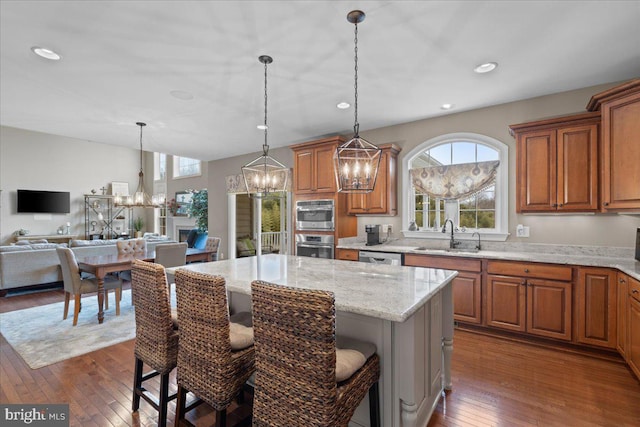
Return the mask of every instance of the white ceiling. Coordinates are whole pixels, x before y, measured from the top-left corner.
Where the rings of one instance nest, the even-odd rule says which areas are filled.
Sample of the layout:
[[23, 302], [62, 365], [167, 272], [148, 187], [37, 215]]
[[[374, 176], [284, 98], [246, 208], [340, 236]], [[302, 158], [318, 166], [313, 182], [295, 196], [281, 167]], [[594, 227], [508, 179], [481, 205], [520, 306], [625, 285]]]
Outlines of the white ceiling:
[[[0, 1], [0, 6], [0, 121], [2, 125], [134, 148], [140, 143], [136, 121], [147, 121], [143, 139], [144, 149], [209, 160], [262, 150], [263, 136], [255, 126], [263, 121], [263, 66], [256, 58], [266, 53], [275, 59], [268, 69], [269, 91], [269, 146], [280, 147], [334, 133], [349, 133], [353, 126], [353, 109], [337, 110], [338, 101], [354, 102], [354, 26], [346, 21], [348, 11], [361, 8], [368, 15], [359, 27], [359, 117], [362, 130], [370, 129], [603, 83], [626, 80], [640, 75], [640, 1], [165, 1]], [[44, 60], [29, 51], [35, 45], [54, 49], [64, 57], [58, 62]], [[474, 66], [487, 60], [500, 63], [496, 71], [482, 75], [473, 73]], [[171, 90], [193, 93], [193, 100], [182, 100], [170, 95]], [[449, 113], [439, 109], [442, 103], [456, 104]]]

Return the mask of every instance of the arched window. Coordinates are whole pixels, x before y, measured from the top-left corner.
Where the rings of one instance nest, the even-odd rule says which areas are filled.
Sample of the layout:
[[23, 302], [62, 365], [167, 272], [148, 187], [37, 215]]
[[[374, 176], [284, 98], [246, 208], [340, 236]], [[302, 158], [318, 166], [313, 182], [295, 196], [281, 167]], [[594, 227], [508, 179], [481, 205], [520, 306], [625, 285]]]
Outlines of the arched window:
[[442, 234], [443, 227], [450, 231], [450, 223], [446, 223], [447, 218], [451, 220], [459, 233], [458, 237], [470, 236], [475, 231], [480, 232], [485, 240], [506, 240], [508, 227], [508, 145], [484, 135], [469, 133], [455, 133], [435, 137], [421, 144], [406, 155], [403, 161], [403, 205], [404, 209], [403, 230], [406, 237], [449, 238], [448, 234]]

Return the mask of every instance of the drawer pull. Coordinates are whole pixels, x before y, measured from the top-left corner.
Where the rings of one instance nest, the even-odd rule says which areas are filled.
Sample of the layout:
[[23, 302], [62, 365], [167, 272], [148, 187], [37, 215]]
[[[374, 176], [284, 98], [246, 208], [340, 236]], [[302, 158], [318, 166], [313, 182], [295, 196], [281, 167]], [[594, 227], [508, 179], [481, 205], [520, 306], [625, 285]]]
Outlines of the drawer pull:
[[524, 271], [525, 273], [529, 273], [531, 271], [527, 268], [525, 268]]
[[633, 294], [637, 294], [640, 292], [636, 289], [633, 289], [632, 292]]
[[621, 278], [619, 280], [620, 283], [626, 283], [625, 279]]

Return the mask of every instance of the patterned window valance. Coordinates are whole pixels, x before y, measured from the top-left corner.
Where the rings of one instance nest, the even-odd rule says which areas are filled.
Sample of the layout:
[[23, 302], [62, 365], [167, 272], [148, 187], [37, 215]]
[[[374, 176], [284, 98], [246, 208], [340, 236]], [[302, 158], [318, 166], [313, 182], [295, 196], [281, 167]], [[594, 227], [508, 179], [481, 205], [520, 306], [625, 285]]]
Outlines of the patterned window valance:
[[419, 168], [410, 170], [412, 183], [417, 193], [430, 195], [430, 197], [446, 199], [463, 199], [483, 190], [495, 183], [497, 171], [500, 161], [491, 161]]
[[[226, 189], [228, 194], [246, 194], [247, 191], [244, 179], [242, 173], [239, 174], [226, 176], [225, 179], [226, 185]], [[291, 190], [292, 175], [290, 170], [288, 170], [287, 185], [286, 191], [290, 192]]]

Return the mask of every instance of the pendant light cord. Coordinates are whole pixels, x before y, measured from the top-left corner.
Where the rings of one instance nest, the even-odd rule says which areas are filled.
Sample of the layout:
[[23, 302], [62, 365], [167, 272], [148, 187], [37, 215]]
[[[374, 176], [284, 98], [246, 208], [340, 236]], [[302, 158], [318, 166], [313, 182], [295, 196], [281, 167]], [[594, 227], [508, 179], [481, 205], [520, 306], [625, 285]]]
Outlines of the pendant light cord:
[[139, 127], [140, 125], [140, 174], [144, 173], [143, 172], [143, 156], [142, 139], [143, 125], [140, 124]]
[[268, 127], [267, 124], [267, 102], [268, 98], [267, 91], [267, 63], [265, 60], [264, 67], [264, 83], [265, 81], [264, 88], [264, 139], [263, 152], [266, 157], [268, 154], [269, 148], [267, 140]]
[[354, 137], [357, 138], [359, 137], [358, 109], [358, 49], [357, 45], [358, 41], [358, 29], [357, 22], [354, 22], [355, 28], [354, 34], [355, 34], [354, 40], [355, 44], [354, 50], [355, 64], [354, 70], [355, 74], [354, 84], [355, 94], [354, 117], [355, 118], [354, 125]]

